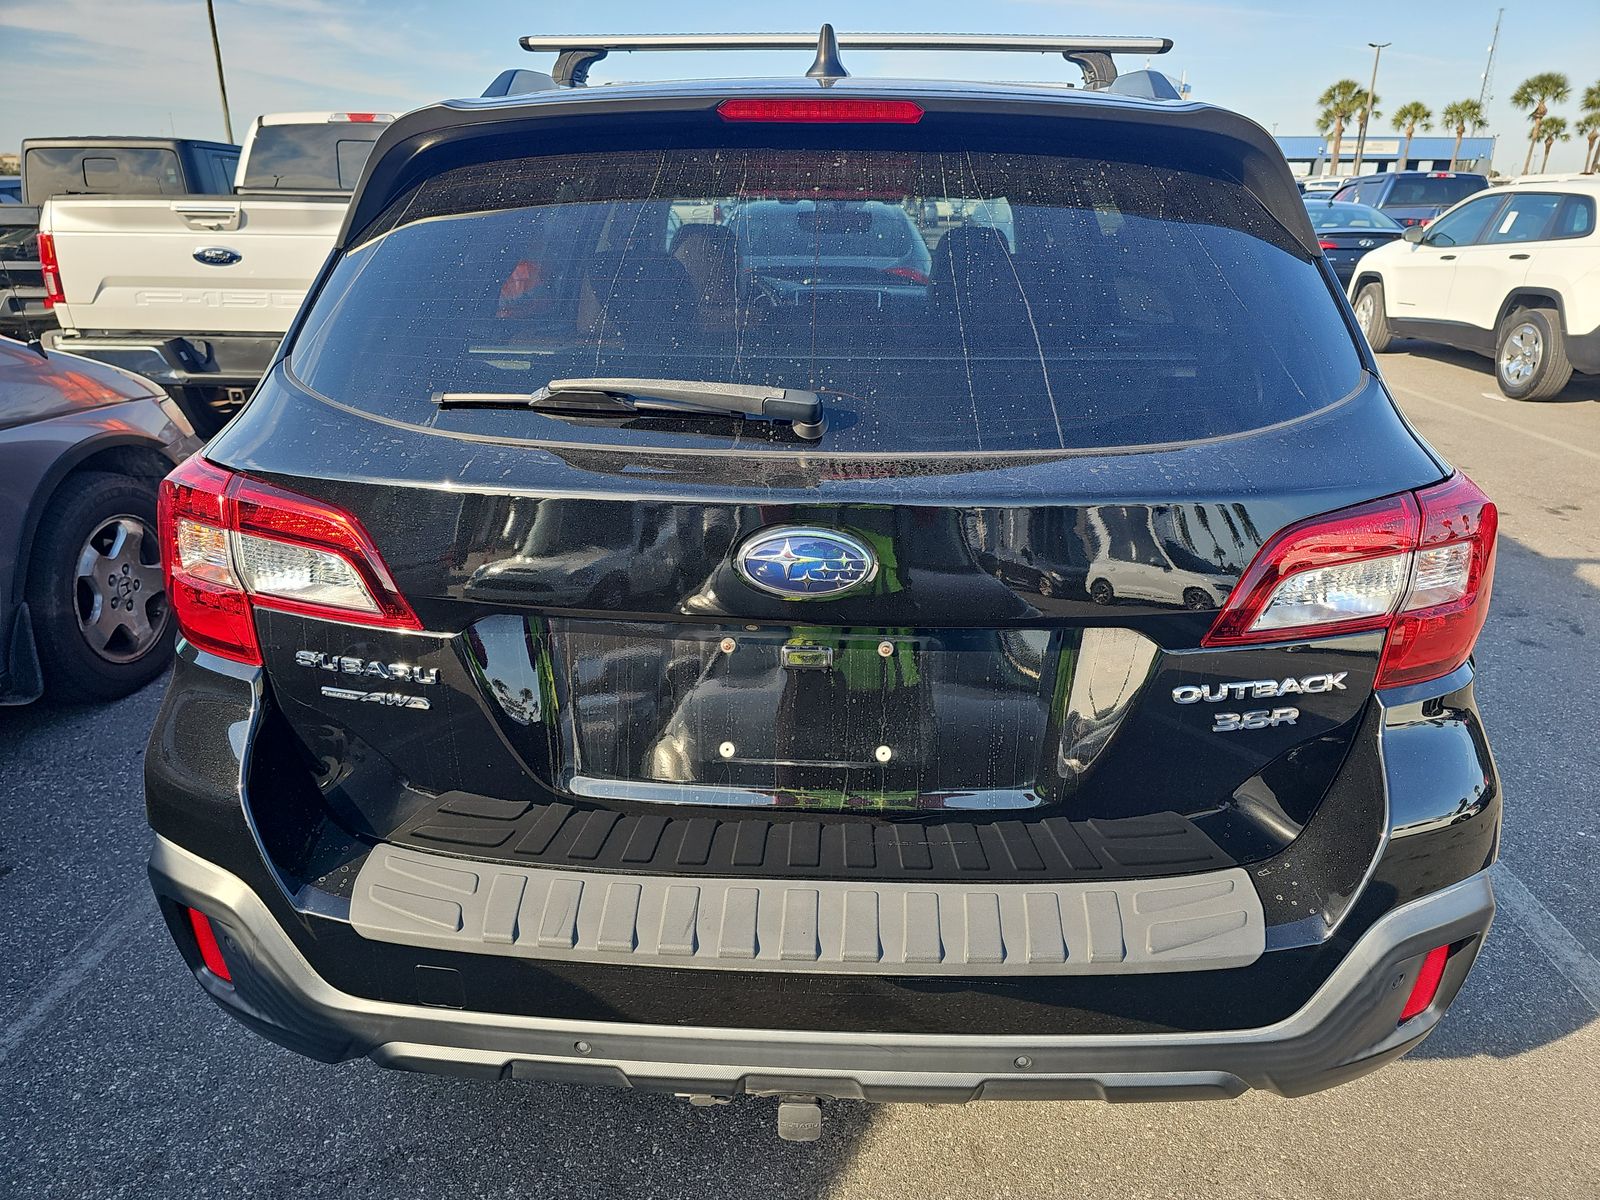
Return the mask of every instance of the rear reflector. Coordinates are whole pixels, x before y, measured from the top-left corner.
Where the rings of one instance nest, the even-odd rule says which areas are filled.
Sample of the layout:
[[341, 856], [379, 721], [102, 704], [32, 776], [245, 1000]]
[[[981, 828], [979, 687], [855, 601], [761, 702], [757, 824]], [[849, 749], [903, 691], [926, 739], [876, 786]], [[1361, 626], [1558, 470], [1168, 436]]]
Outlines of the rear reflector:
[[359, 521], [334, 506], [221, 469], [196, 455], [177, 468], [161, 485], [158, 515], [169, 601], [183, 634], [193, 645], [236, 661], [261, 666], [252, 610], [257, 606], [353, 624], [408, 629], [421, 628]]
[[925, 112], [919, 104], [904, 100], [834, 99], [726, 99], [717, 106], [718, 115], [725, 121], [800, 123], [879, 123], [912, 124], [919, 122]]
[[1322, 516], [1290, 526], [1269, 539], [1244, 573], [1202, 643], [1209, 647], [1247, 645], [1380, 629], [1387, 631], [1376, 687], [1422, 682], [1448, 674], [1467, 660], [1485, 619], [1491, 591], [1497, 522], [1497, 509], [1466, 476], [1458, 474], [1438, 485]]
[[1449, 953], [1449, 946], [1441, 946], [1432, 950], [1426, 955], [1413, 988], [1399, 1019], [1403, 1022], [1425, 1011], [1433, 1002], [1438, 990]]
[[211, 973], [226, 982], [231, 982], [231, 975], [221, 952], [219, 943], [209, 919], [206, 915], [194, 909], [185, 907], [185, 911], [195, 938], [203, 964]]
[[53, 235], [46, 233], [38, 233], [37, 238], [38, 252], [45, 292], [44, 305], [45, 309], [52, 309], [56, 304], [65, 302], [58, 261], [53, 242]]

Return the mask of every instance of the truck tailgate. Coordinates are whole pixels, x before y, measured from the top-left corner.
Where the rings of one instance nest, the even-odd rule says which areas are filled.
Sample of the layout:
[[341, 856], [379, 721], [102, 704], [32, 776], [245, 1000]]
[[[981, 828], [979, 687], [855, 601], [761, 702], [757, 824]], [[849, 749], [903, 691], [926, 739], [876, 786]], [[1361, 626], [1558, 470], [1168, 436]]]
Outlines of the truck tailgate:
[[62, 196], [46, 202], [39, 227], [53, 238], [66, 300], [55, 307], [62, 327], [90, 331], [158, 333], [193, 335], [236, 333], [283, 334], [331, 247], [348, 201], [346, 197], [246, 197], [224, 196], [134, 197]]

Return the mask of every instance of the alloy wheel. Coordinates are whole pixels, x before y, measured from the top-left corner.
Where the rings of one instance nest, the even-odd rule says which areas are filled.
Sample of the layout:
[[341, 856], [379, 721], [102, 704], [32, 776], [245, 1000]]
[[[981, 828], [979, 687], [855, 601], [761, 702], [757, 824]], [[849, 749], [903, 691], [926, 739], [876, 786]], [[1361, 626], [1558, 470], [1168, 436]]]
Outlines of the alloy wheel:
[[1527, 383], [1536, 372], [1542, 359], [1543, 345], [1540, 331], [1532, 323], [1524, 322], [1513, 329], [1503, 345], [1499, 360], [1501, 376], [1509, 385], [1520, 385]]
[[100, 523], [84, 542], [77, 559], [74, 584], [77, 624], [87, 644], [97, 655], [111, 662], [126, 663], [139, 659], [161, 640], [169, 617], [157, 540], [154, 533], [140, 517], [121, 513]]

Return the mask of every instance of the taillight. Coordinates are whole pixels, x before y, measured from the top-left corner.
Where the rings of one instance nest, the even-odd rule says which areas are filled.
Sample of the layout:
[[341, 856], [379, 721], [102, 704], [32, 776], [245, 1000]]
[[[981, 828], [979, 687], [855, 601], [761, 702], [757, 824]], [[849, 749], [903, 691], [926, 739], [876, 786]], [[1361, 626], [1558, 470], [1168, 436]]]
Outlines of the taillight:
[[1464, 475], [1457, 474], [1445, 483], [1416, 493], [1421, 513], [1421, 533], [1408, 595], [1390, 628], [1378, 674], [1377, 687], [1427, 681], [1448, 674], [1468, 659], [1487, 616], [1493, 577], [1498, 521], [1497, 507]]
[[1319, 240], [1318, 244], [1320, 249], [1325, 251], [1339, 249], [1338, 243], [1326, 240]]
[[160, 490], [159, 523], [169, 601], [183, 635], [194, 645], [233, 660], [260, 666], [262, 661], [254, 624], [254, 606], [354, 624], [411, 629], [421, 628], [358, 520], [334, 506], [224, 470], [195, 455], [164, 479]]
[[919, 269], [903, 266], [896, 266], [884, 269], [884, 274], [909, 283], [919, 285], [927, 285], [930, 281], [928, 275]]
[[66, 302], [60, 276], [59, 264], [53, 241], [53, 235], [40, 232], [37, 236], [38, 253], [45, 292], [44, 305], [47, 309], [52, 309], [56, 304]]
[[345, 113], [331, 113], [327, 118], [328, 122], [333, 123], [347, 122], [352, 123], [390, 123], [395, 119], [389, 114], [366, 112], [347, 112]]
[[725, 121], [800, 123], [879, 123], [914, 124], [921, 120], [924, 110], [918, 103], [906, 100], [834, 99], [726, 99], [717, 106], [718, 115]]
[[1375, 684], [1387, 688], [1448, 675], [1468, 659], [1487, 614], [1493, 571], [1498, 510], [1467, 477], [1458, 473], [1442, 484], [1303, 521], [1284, 529], [1266, 543], [1243, 575], [1202, 643], [1211, 647], [1259, 644], [1383, 628], [1387, 634]]

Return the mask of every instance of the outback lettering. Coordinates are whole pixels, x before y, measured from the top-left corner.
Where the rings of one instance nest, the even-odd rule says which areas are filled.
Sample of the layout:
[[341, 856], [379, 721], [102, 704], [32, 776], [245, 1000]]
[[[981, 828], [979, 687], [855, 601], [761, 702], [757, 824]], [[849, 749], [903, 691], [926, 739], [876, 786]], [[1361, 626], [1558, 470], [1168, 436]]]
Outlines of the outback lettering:
[[1192, 704], [1203, 700], [1216, 703], [1226, 700], [1262, 699], [1302, 694], [1316, 694], [1346, 690], [1344, 682], [1348, 672], [1339, 672], [1310, 675], [1298, 678], [1291, 677], [1280, 680], [1251, 680], [1202, 685], [1184, 685], [1173, 689], [1172, 698], [1178, 704]]

